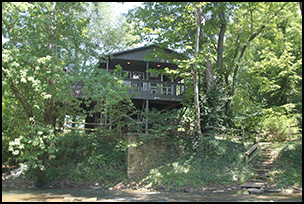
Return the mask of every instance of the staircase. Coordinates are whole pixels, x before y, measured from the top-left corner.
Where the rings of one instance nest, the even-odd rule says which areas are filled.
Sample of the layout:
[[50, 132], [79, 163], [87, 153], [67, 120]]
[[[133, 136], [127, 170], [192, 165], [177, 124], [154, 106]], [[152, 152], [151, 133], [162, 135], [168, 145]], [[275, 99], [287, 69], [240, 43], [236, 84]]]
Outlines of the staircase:
[[282, 190], [280, 189], [270, 189], [266, 181], [269, 176], [269, 170], [270, 170], [276, 154], [277, 153], [275, 149], [272, 149], [265, 145], [264, 143], [259, 144], [264, 146], [261, 150], [260, 154], [258, 155], [261, 156], [254, 161], [253, 162], [253, 166], [255, 169], [255, 175], [252, 181], [249, 182], [242, 185], [241, 187], [247, 189], [250, 194], [261, 194], [265, 192], [279, 192]]

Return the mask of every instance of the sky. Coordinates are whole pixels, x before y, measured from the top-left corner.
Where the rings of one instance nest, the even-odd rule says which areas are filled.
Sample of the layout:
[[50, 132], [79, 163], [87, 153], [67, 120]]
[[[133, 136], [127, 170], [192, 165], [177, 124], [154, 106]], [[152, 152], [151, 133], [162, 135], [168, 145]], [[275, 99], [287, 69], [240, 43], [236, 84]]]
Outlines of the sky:
[[117, 14], [122, 13], [127, 13], [128, 10], [134, 8], [134, 7], [142, 5], [142, 2], [125, 2], [121, 3], [115, 2], [115, 12], [116, 10]]

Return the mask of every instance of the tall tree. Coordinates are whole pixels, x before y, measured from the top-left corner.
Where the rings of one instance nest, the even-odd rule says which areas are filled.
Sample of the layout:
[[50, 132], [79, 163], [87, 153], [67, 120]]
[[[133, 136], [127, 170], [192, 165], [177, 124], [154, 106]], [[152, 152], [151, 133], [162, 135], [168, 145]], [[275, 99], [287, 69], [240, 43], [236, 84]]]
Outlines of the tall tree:
[[156, 2], [158, 3], [149, 2], [145, 3], [144, 2], [145, 8], [140, 7], [129, 12], [129, 21], [134, 24], [136, 33], [141, 36], [141, 40], [158, 45], [161, 47], [167, 47], [178, 50], [185, 56], [182, 60], [176, 60], [180, 68], [177, 73], [187, 78], [193, 87], [193, 99], [192, 99], [195, 109], [195, 118], [196, 132], [195, 142], [201, 136], [200, 117], [199, 93], [198, 88], [198, 74], [205, 70], [208, 80], [208, 86], [212, 87], [212, 79], [213, 81], [212, 71], [211, 54], [203, 50], [209, 47], [210, 43], [208, 40], [209, 30], [205, 25], [206, 18], [205, 15], [208, 11], [203, 9], [209, 7], [209, 4], [197, 2]]
[[[31, 3], [9, 2], [2, 2], [2, 32], [6, 42], [2, 43], [2, 63], [3, 101], [9, 104], [6, 100], [13, 96], [18, 106], [17, 110], [23, 109], [26, 115], [29, 127], [22, 129], [20, 138], [12, 142], [12, 146], [17, 147], [21, 150], [12, 149], [12, 153], [30, 162], [31, 167], [37, 170], [38, 187], [44, 184], [45, 178], [45, 165], [54, 152], [56, 136], [63, 124], [61, 120], [68, 111], [72, 112], [81, 102], [71, 95], [71, 86], [78, 81], [92, 80], [96, 82], [98, 73], [93, 69], [97, 67], [96, 59], [100, 59], [105, 52], [121, 48], [104, 44], [100, 49], [99, 37], [103, 43], [108, 42], [109, 36], [118, 36], [112, 42], [116, 45], [123, 41], [119, 35], [129, 34], [125, 27], [116, 31], [112, 29], [103, 30], [100, 28], [112, 28], [108, 26], [110, 19], [100, 20], [102, 13], [107, 13], [107, 8], [98, 3], [94, 5], [89, 3], [61, 2], [35, 2]], [[21, 138], [28, 145], [33, 145], [29, 149], [20, 143]], [[93, 35], [101, 31], [102, 35]], [[117, 28], [123, 24], [118, 23], [117, 27], [111, 26]], [[96, 87], [96, 92], [101, 87]], [[91, 7], [92, 12], [88, 12]]]
[[[301, 70], [302, 62], [301, 58], [302, 54], [302, 42], [301, 38], [302, 34], [301, 16], [298, 12], [298, 8], [296, 3], [270, 3], [244, 3], [235, 13], [235, 17], [234, 22], [229, 29], [240, 29], [244, 32], [243, 37], [247, 36], [247, 38], [252, 39], [251, 43], [246, 43], [243, 47], [238, 43], [246, 42], [246, 38], [236, 37], [233, 44], [230, 37], [227, 38], [228, 52], [233, 53], [232, 47], [240, 53], [243, 53], [242, 60], [238, 65], [237, 75], [235, 78], [235, 90], [230, 108], [234, 117], [242, 117], [247, 121], [248, 127], [253, 128], [252, 122], [255, 120], [256, 124], [260, 121], [263, 110], [281, 110], [279, 114], [285, 114], [289, 111], [282, 111], [289, 107], [294, 107], [293, 113], [298, 113], [302, 112], [301, 103], [302, 98], [301, 89]], [[250, 10], [252, 14], [245, 20], [242, 16]], [[230, 64], [227, 53], [226, 63]], [[265, 22], [261, 27], [260, 22]], [[250, 24], [250, 28], [245, 26]], [[235, 42], [236, 38], [240, 42]], [[262, 12], [265, 16], [261, 17]]]
[[[196, 61], [193, 66], [193, 71], [192, 69], [193, 74], [194, 96], [195, 116], [196, 131], [195, 138], [195, 147], [196, 149], [200, 140], [201, 133], [201, 129], [200, 122], [201, 124], [200, 117], [200, 107], [199, 98], [198, 79], [198, 64]], [[200, 42], [201, 24], [201, 20], [205, 20], [203, 19], [202, 18], [202, 10], [201, 6], [195, 8], [195, 18], [196, 26], [195, 45], [195, 57], [199, 57], [200, 47]]]
[[66, 88], [67, 76], [64, 71], [64, 65], [68, 65], [61, 56], [64, 49], [72, 45], [76, 47], [80, 45], [78, 39], [82, 38], [84, 42], [86, 37], [82, 31], [88, 20], [80, 15], [83, 9], [79, 3], [42, 2], [32, 3], [28, 3], [2, 2], [2, 29], [4, 37], [9, 40], [2, 44], [2, 65], [3, 83], [9, 87], [9, 91], [15, 96], [27, 115], [31, 129], [23, 133], [30, 143], [39, 138], [40, 147], [33, 144], [35, 155], [31, 163], [37, 172], [37, 186], [43, 186], [45, 181], [44, 165], [53, 150], [52, 141], [54, 134], [56, 135], [56, 118], [61, 116], [62, 112], [60, 110], [64, 104], [65, 97], [67, 97], [69, 88]]

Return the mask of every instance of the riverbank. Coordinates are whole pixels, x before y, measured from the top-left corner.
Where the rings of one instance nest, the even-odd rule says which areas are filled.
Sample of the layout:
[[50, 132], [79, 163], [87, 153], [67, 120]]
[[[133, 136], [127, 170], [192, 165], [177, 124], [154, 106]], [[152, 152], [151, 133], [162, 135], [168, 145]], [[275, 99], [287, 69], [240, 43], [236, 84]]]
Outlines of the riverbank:
[[[75, 189], [87, 189], [109, 191], [131, 190], [136, 191], [156, 191], [160, 192], [181, 193], [218, 193], [239, 192], [248, 193], [247, 189], [243, 189], [241, 185], [229, 184], [226, 186], [212, 185], [208, 186], [192, 187], [191, 186], [185, 187], [171, 186], [173, 187], [164, 186], [160, 186], [156, 188], [149, 186], [142, 182], [128, 181], [119, 182], [116, 184], [110, 187], [105, 184], [100, 182], [92, 181], [81, 182], [70, 180], [67, 180], [59, 182], [47, 182], [46, 186], [42, 189], [64, 189], [68, 188]], [[34, 182], [26, 179], [22, 176], [15, 178], [5, 179], [2, 175], [2, 188], [27, 189], [37, 189]], [[278, 192], [290, 194], [295, 193], [302, 193], [302, 188], [297, 186], [291, 186], [285, 189], [280, 189]]]
[[[122, 168], [119, 173], [124, 176], [116, 177], [103, 177], [92, 179], [88, 176], [88, 172], [96, 173], [95, 169], [88, 165], [81, 165], [91, 171], [85, 170], [78, 168], [79, 174], [72, 174], [75, 172], [70, 168], [61, 168], [59, 173], [66, 176], [58, 177], [58, 174], [54, 174], [54, 179], [47, 183], [46, 188], [79, 188], [97, 190], [139, 190], [169, 192], [197, 193], [208, 192], [222, 192], [245, 191], [242, 187], [242, 184], [252, 181], [253, 177], [253, 170], [252, 165], [245, 165], [243, 158], [243, 153], [246, 148], [227, 141], [217, 144], [217, 148], [199, 157], [190, 154], [182, 157], [174, 157], [171, 155], [166, 159], [160, 165], [153, 168], [144, 175], [135, 179], [127, 179], [123, 172]], [[302, 182], [301, 177], [302, 169], [302, 165], [298, 165], [302, 160], [302, 144], [298, 142], [282, 144], [268, 144], [277, 149], [277, 155], [275, 155], [275, 160], [270, 170], [270, 177], [265, 180], [270, 188], [276, 189], [276, 192], [291, 193], [302, 193]], [[5, 167], [6, 171], [2, 168], [2, 187], [8, 187], [22, 189], [32, 189], [36, 188], [35, 183], [30, 179], [26, 179], [22, 173], [25, 169], [20, 167], [14, 171], [12, 167]], [[108, 173], [114, 174], [110, 171], [100, 174], [101, 175], [106, 175]], [[229, 150], [231, 154], [224, 154]], [[80, 176], [85, 179], [79, 180]]]

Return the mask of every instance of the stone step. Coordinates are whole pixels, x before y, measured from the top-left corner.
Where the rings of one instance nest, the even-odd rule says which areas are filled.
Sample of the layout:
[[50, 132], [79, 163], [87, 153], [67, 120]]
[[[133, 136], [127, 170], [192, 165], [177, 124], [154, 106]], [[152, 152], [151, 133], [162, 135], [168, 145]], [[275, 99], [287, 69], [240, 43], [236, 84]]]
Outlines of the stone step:
[[261, 165], [269, 165], [273, 164], [273, 161], [263, 161], [259, 162]]
[[262, 162], [271, 162], [275, 161], [272, 159], [260, 158], [256, 161], [257, 163]]
[[263, 149], [262, 152], [275, 152], [275, 150], [271, 149]]
[[259, 158], [268, 159], [274, 159], [274, 156], [262, 156]]
[[245, 183], [242, 185], [240, 186], [243, 188], [261, 188], [265, 186], [265, 183], [261, 182], [252, 182], [250, 183]]
[[263, 189], [253, 188], [249, 188], [247, 189], [250, 195], [251, 194], [263, 194], [264, 190]]
[[270, 171], [267, 169], [255, 169], [256, 172], [263, 173], [268, 173]]
[[265, 180], [257, 179], [253, 179], [248, 183], [264, 183], [267, 184], [263, 181]]
[[265, 189], [265, 192], [272, 193], [280, 193], [282, 190], [278, 188], [274, 189], [274, 188], [270, 189]]
[[268, 177], [270, 176], [267, 174], [258, 175], [260, 174], [254, 176], [255, 179], [263, 179], [263, 180], [267, 178]]
[[269, 153], [276, 152], [276, 150], [270, 149], [262, 149], [261, 152], [265, 153]]
[[253, 167], [257, 169], [260, 168], [269, 169], [273, 166], [270, 164], [254, 164]]
[[261, 155], [261, 158], [274, 158], [275, 155], [271, 155], [267, 154], [268, 155]]
[[262, 155], [261, 158], [273, 158], [275, 156], [273, 155]]

